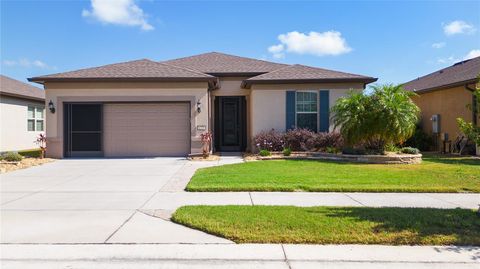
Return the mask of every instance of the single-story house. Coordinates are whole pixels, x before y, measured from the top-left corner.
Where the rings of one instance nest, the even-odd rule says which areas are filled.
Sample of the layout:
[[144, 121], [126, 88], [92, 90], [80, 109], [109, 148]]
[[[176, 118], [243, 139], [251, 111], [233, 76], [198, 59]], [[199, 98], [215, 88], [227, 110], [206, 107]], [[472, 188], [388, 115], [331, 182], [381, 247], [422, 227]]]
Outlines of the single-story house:
[[35, 142], [39, 134], [44, 132], [45, 126], [45, 92], [41, 89], [0, 74], [0, 130], [0, 152], [21, 150], [38, 148]]
[[201, 134], [210, 131], [213, 135], [214, 151], [243, 151], [251, 149], [252, 137], [260, 131], [274, 129], [282, 131], [295, 126], [326, 132], [332, 129], [329, 114], [330, 106], [350, 89], [363, 90], [367, 84], [378, 80], [372, 77], [300, 65], [289, 65], [214, 52], [160, 62], [143, 59], [62, 73], [29, 78], [29, 80], [45, 85], [47, 103], [52, 101], [56, 113], [47, 112], [47, 155], [58, 158], [76, 156], [133, 157], [162, 156], [183, 156], [202, 153]]
[[422, 128], [426, 133], [435, 135], [439, 139], [444, 138], [453, 141], [461, 134], [457, 124], [456, 119], [460, 117], [468, 121], [478, 124], [480, 120], [474, 109], [468, 108], [467, 105], [472, 106], [476, 104], [475, 96], [473, 94], [480, 72], [480, 57], [462, 61], [448, 67], [408, 82], [403, 85], [405, 89], [416, 93], [419, 95], [412, 98], [421, 110], [421, 124]]

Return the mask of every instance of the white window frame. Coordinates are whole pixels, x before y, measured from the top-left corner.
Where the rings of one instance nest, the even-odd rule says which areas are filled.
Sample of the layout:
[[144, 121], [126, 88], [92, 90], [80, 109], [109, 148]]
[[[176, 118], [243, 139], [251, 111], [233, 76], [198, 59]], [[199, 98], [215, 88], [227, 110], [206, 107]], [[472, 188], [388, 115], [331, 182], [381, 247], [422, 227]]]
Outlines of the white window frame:
[[[298, 123], [297, 118], [298, 114], [316, 114], [316, 119], [317, 123], [316, 130], [314, 130], [312, 131], [318, 132], [319, 126], [319, 91], [315, 90], [296, 90], [295, 93], [295, 125], [298, 129]], [[304, 111], [300, 112], [297, 109], [297, 97], [298, 93], [314, 93], [316, 96], [316, 111], [314, 112], [309, 111], [307, 112]]]
[[[43, 132], [45, 129], [45, 108], [40, 106], [30, 105], [28, 105], [27, 108], [27, 131], [30, 132]], [[37, 121], [41, 121], [43, 129], [42, 130], [38, 130], [37, 123]], [[29, 121], [33, 121], [33, 130], [29, 130], [28, 127], [28, 125]], [[37, 111], [40, 110], [42, 111], [42, 116], [41, 118], [37, 117]], [[29, 115], [29, 111], [32, 107], [33, 109], [33, 117], [30, 117]]]

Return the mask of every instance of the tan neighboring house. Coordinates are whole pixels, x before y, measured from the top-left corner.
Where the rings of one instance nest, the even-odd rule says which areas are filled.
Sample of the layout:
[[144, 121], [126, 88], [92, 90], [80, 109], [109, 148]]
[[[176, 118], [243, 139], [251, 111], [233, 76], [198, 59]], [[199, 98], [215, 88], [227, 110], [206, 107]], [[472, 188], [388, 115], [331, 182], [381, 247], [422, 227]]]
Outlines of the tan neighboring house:
[[47, 103], [51, 101], [56, 109], [55, 113], [47, 112], [47, 124], [46, 133], [48, 141], [47, 155], [52, 157], [87, 156], [122, 157], [181, 156], [201, 153], [202, 149], [200, 135], [208, 131], [213, 133], [214, 151], [243, 151], [251, 149], [252, 137], [260, 131], [272, 129], [283, 131], [296, 126], [326, 132], [332, 129], [329, 113], [330, 106], [350, 89], [363, 90], [366, 84], [376, 81], [377, 78], [300, 65], [289, 65], [213, 52], [188, 57], [159, 62], [145, 59], [32, 78], [28, 80], [45, 85]]
[[460, 117], [470, 122], [480, 123], [479, 115], [466, 106], [475, 104], [475, 96], [472, 94], [476, 86], [478, 76], [480, 72], [480, 57], [459, 62], [451, 66], [413, 80], [404, 84], [405, 89], [415, 92], [419, 95], [413, 98], [415, 102], [421, 110], [421, 122], [423, 130], [428, 133], [436, 135], [441, 143], [447, 133], [448, 140], [454, 141], [461, 133], [455, 119]]
[[0, 74], [0, 152], [21, 150], [39, 148], [34, 142], [40, 133], [44, 133], [45, 125], [45, 94], [44, 90], [38, 88]]

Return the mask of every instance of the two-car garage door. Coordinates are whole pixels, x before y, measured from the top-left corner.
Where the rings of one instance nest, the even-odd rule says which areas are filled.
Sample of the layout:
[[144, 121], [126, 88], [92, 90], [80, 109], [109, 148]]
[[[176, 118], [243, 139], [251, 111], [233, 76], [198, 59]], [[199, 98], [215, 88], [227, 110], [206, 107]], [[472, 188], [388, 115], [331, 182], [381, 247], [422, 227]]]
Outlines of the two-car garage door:
[[103, 152], [105, 157], [138, 157], [161, 156], [186, 156], [190, 151], [190, 108], [189, 103], [121, 103], [117, 104], [103, 104], [103, 124], [104, 128], [103, 135]]

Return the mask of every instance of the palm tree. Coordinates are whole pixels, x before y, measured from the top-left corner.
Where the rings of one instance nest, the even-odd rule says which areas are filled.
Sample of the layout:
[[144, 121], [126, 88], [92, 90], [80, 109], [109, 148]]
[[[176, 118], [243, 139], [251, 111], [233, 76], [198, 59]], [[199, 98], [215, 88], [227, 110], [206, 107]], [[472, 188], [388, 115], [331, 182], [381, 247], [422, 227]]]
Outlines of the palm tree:
[[386, 145], [391, 143], [394, 144], [402, 143], [407, 139], [412, 136], [415, 130], [415, 126], [419, 118], [419, 109], [410, 98], [415, 94], [411, 92], [405, 91], [401, 85], [385, 84], [372, 86], [372, 93], [370, 94], [351, 92], [345, 97], [339, 99], [332, 109], [333, 119], [335, 126], [340, 128], [340, 131], [349, 145], [363, 144], [367, 147], [383, 152]]

